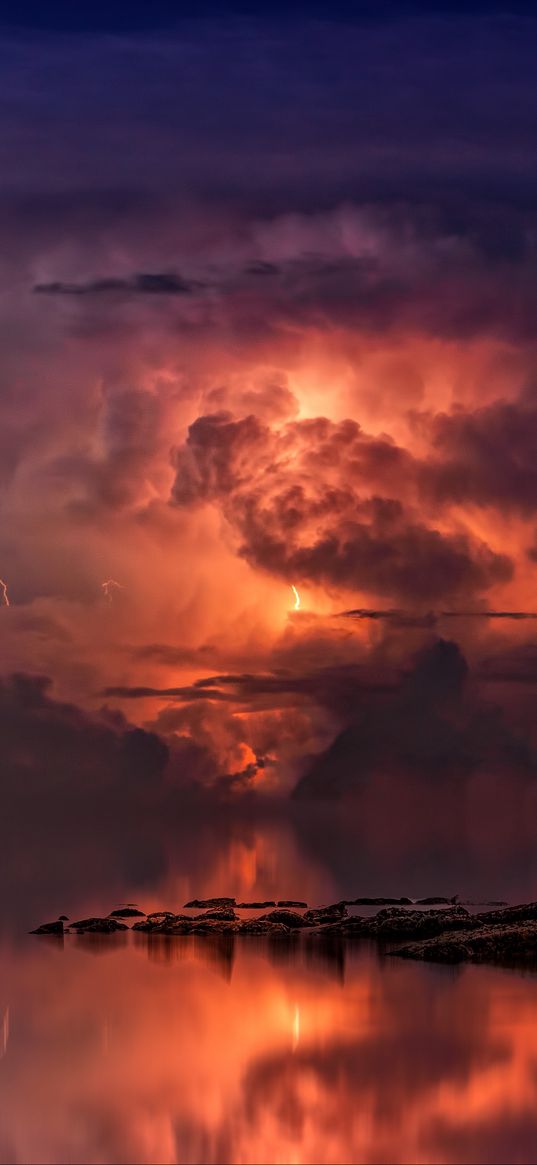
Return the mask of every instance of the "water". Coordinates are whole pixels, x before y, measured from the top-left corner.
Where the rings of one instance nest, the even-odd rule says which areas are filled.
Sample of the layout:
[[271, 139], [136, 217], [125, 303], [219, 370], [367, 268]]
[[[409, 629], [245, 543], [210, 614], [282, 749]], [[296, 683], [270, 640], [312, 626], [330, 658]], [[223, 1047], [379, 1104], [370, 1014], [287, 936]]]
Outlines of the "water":
[[223, 936], [151, 940], [130, 934], [118, 938], [68, 935], [63, 942], [32, 937], [3, 940], [0, 994], [0, 1160], [7, 1162], [261, 1163], [438, 1162], [534, 1162], [537, 1143], [537, 979], [531, 975], [483, 967], [441, 968], [387, 958], [368, 945], [321, 942], [308, 935], [281, 941]]
[[228, 894], [244, 901], [296, 896], [314, 905], [360, 894], [453, 894], [524, 901], [537, 897], [535, 871], [523, 854], [518, 864], [467, 862], [458, 850], [450, 861], [409, 847], [406, 857], [390, 843], [380, 855], [370, 854], [365, 844], [345, 847], [342, 829], [331, 830], [325, 812], [320, 827], [299, 833], [272, 821], [186, 819], [183, 827], [128, 814], [128, 807], [101, 820], [56, 821], [54, 830], [25, 815], [18, 831], [5, 832], [0, 890], [0, 1162], [27, 1164], [100, 1163], [262, 1165], [266, 1163], [439, 1162], [534, 1162], [537, 1155], [537, 978], [485, 967], [441, 968], [387, 958], [368, 945], [323, 942], [306, 935], [289, 940], [194, 936], [149, 942], [143, 935], [66, 936], [64, 943], [26, 934], [30, 928], [64, 913], [74, 919], [107, 912], [122, 902], [139, 902], [142, 909], [179, 909], [190, 897]]

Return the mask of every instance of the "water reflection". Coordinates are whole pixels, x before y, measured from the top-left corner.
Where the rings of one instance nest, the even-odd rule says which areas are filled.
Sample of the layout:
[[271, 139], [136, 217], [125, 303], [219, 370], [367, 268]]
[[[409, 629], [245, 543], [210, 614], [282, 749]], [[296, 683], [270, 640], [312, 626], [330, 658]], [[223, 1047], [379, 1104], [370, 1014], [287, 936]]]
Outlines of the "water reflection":
[[[147, 953], [148, 958], [158, 963], [171, 963], [191, 960], [208, 963], [226, 979], [230, 979], [238, 950], [243, 957], [255, 955], [269, 962], [284, 973], [290, 965], [320, 967], [324, 973], [343, 983], [345, 975], [345, 959], [348, 946], [341, 937], [300, 936], [296, 934], [283, 938], [279, 936], [269, 937], [258, 936], [238, 937], [231, 934], [169, 936], [154, 934], [137, 933], [132, 935], [132, 940], [137, 947]], [[110, 949], [108, 936], [86, 935], [85, 939], [89, 950], [93, 946], [95, 939], [100, 938], [99, 949]], [[126, 936], [113, 936], [113, 943], [119, 937], [125, 942]]]
[[34, 1162], [297, 1162], [533, 1162], [537, 1132], [537, 979], [491, 968], [443, 969], [380, 959], [369, 948], [298, 941], [280, 943], [222, 935], [93, 944], [68, 935], [64, 948], [36, 939], [3, 951], [0, 1017], [4, 1016], [0, 1080], [0, 1160]]

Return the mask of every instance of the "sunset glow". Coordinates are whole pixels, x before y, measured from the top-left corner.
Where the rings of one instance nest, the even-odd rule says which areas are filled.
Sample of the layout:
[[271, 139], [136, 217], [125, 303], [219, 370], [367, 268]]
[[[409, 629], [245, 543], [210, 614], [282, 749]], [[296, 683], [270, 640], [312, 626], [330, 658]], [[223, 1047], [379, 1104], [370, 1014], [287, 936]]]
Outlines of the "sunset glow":
[[183, 0], [18, 1], [0, 19], [2, 190], [0, 196], [0, 632], [0, 785], [2, 812], [0, 1059], [0, 1161], [101, 1164], [300, 1165], [532, 1162], [537, 1137], [531, 1043], [537, 1027], [530, 989], [537, 943], [537, 84], [537, 10], [519, 0]]

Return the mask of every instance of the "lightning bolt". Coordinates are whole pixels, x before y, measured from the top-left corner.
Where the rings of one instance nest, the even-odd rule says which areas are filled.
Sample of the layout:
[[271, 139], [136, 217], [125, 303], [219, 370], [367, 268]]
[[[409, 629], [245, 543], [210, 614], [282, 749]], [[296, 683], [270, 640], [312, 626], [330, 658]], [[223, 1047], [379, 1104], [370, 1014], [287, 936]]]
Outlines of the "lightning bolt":
[[10, 605], [10, 600], [9, 600], [7, 584], [3, 579], [0, 579], [0, 589], [2, 593], [2, 604], [9, 607]]
[[106, 599], [109, 603], [113, 603], [113, 590], [125, 589], [124, 586], [112, 578], [110, 578], [101, 584]]
[[296, 611], [300, 609], [301, 603], [300, 596], [295, 586], [291, 583], [291, 589], [294, 595], [295, 600], [294, 609]]

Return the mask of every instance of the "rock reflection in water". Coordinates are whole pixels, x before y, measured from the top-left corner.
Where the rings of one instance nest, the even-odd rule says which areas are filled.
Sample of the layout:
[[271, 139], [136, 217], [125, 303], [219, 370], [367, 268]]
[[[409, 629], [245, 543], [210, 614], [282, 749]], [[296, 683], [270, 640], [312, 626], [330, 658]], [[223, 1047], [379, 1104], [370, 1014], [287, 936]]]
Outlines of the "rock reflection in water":
[[19, 949], [4, 948], [0, 1015], [9, 1010], [9, 1035], [0, 1064], [0, 1160], [7, 1161], [186, 1163], [339, 1162], [460, 1162], [533, 1161], [537, 1132], [537, 997], [535, 977], [487, 967], [442, 968], [381, 958], [365, 945], [222, 936], [162, 938], [141, 935], [128, 944], [106, 941], [107, 958], [88, 958], [88, 952], [101, 948], [94, 935], [59, 946], [30, 940]]
[[[284, 972], [289, 965], [316, 967], [343, 983], [345, 975], [346, 942], [340, 936], [316, 937], [316, 941], [302, 941], [299, 935], [291, 933], [287, 936], [254, 936], [243, 937], [230, 934], [201, 936], [193, 935], [183, 935], [173, 936], [136, 932], [132, 937], [137, 948], [146, 951], [149, 959], [155, 962], [167, 964], [195, 959], [219, 970], [224, 978], [231, 978], [237, 951], [264, 959]], [[108, 939], [102, 938], [102, 947], [110, 946]], [[90, 950], [93, 945], [96, 936], [92, 936], [88, 946]]]

